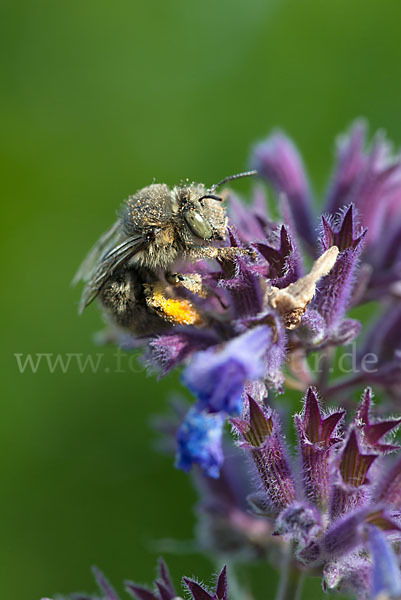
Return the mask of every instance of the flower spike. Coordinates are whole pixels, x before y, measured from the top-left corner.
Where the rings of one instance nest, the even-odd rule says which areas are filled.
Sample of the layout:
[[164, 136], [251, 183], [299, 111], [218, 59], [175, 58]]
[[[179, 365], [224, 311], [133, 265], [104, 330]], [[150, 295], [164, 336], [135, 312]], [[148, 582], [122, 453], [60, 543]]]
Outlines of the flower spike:
[[232, 422], [244, 440], [239, 446], [250, 452], [259, 475], [261, 483], [267, 495], [267, 502], [271, 503], [272, 511], [278, 511], [290, 505], [295, 499], [295, 483], [285, 446], [285, 442], [280, 430], [280, 424], [277, 416], [274, 412], [267, 413], [252, 397], [248, 395], [248, 415], [241, 419], [232, 419]]
[[207, 591], [204, 587], [192, 579], [185, 577], [183, 578], [183, 582], [190, 592], [193, 600], [228, 600], [228, 588], [227, 579], [226, 566], [224, 566], [218, 577], [216, 588], [215, 592], [211, 592]]
[[316, 389], [311, 387], [307, 391], [303, 413], [295, 416], [295, 420], [299, 441], [306, 498], [324, 508], [329, 500], [330, 490], [330, 459], [334, 446], [339, 441], [337, 437], [339, 424], [343, 418], [345, 411], [335, 412], [327, 416], [323, 416], [319, 404]]

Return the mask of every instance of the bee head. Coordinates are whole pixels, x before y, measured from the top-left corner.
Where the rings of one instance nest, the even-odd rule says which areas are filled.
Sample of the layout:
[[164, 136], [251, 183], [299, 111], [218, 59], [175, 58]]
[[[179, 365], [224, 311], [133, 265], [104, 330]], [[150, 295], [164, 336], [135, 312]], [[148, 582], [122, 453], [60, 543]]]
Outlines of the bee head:
[[201, 184], [193, 184], [187, 187], [179, 188], [178, 193], [181, 214], [186, 226], [190, 231], [192, 235], [201, 240], [224, 240], [226, 235], [227, 219], [225, 206], [223, 204], [223, 198], [214, 192], [223, 184], [235, 179], [256, 174], [255, 170], [226, 177], [208, 189]]
[[192, 184], [187, 187], [177, 188], [177, 193], [180, 209], [180, 214], [184, 227], [180, 228], [180, 234], [186, 243], [198, 245], [202, 241], [225, 240], [225, 235], [227, 222], [225, 205], [222, 202], [212, 198], [206, 197], [207, 191], [202, 184]]

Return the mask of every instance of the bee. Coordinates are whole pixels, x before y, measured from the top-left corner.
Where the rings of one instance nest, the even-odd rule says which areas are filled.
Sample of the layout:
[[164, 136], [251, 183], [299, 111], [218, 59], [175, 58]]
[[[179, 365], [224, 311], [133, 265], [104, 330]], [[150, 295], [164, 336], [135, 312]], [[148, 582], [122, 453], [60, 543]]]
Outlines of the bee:
[[177, 289], [186, 290], [205, 298], [207, 293], [202, 283], [202, 277], [196, 273], [183, 274], [174, 272], [174, 266], [183, 262], [194, 262], [204, 259], [232, 260], [236, 254], [250, 253], [248, 249], [220, 246], [214, 243], [225, 241], [227, 233], [227, 216], [222, 197], [215, 193], [220, 186], [232, 180], [256, 174], [255, 170], [228, 176], [209, 188], [197, 183], [176, 186], [171, 189], [165, 184], [153, 184], [138, 191], [126, 200], [114, 225], [103, 234], [91, 250], [75, 275], [73, 284], [83, 280], [85, 284], [79, 307], [79, 314], [97, 297], [109, 322], [136, 335], [144, 335], [157, 332], [173, 325], [204, 325], [204, 318], [188, 299], [177, 293]]

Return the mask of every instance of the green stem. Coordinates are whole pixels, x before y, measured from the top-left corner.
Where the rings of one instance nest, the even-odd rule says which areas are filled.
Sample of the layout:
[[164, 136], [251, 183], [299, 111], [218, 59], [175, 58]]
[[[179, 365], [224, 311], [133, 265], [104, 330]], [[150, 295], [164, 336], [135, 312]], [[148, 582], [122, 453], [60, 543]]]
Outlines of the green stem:
[[287, 555], [283, 560], [281, 568], [279, 585], [275, 600], [300, 600], [301, 598], [304, 577], [304, 573], [294, 566], [292, 561], [293, 549], [291, 544]]

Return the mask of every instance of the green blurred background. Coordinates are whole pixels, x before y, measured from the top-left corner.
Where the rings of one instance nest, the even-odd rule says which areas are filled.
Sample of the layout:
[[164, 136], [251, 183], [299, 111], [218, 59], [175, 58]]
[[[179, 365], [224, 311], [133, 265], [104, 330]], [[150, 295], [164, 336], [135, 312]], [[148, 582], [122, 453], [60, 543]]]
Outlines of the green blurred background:
[[[190, 539], [194, 522], [192, 508], [195, 496], [187, 476], [174, 470], [171, 458], [153, 451], [155, 437], [148, 425], [150, 416], [165, 409], [168, 392], [179, 385], [176, 374], [159, 383], [140, 372], [115, 373], [114, 349], [106, 349], [100, 372], [81, 374], [74, 363], [64, 375], [59, 368], [53, 373], [42, 363], [37, 373], [19, 372], [14, 353], [102, 353], [93, 343], [93, 333], [101, 328], [101, 318], [94, 307], [79, 319], [76, 310], [80, 291], [68, 287], [75, 269], [93, 241], [112, 221], [121, 200], [154, 179], [172, 184], [185, 177], [210, 183], [246, 167], [249, 146], [278, 124], [298, 141], [319, 193], [330, 171], [334, 136], [359, 114], [368, 117], [372, 128], [384, 127], [398, 145], [401, 138], [401, 3], [397, 0], [257, 0], [149, 1], [4, 0], [1, 4], [2, 88], [1, 124], [2, 260], [2, 397], [0, 443], [1, 478], [0, 599], [35, 600], [45, 595], [94, 588], [89, 566], [97, 563], [117, 585], [127, 576], [143, 582], [153, 578], [157, 539]], [[213, 567], [207, 559], [190, 553], [183, 555], [166, 555], [176, 581], [182, 573], [207, 578]], [[275, 586], [275, 575], [266, 567], [254, 569], [256, 598], [268, 598]], [[319, 582], [309, 583], [309, 598], [321, 598]], [[239, 181], [238, 188], [250, 185]]]

